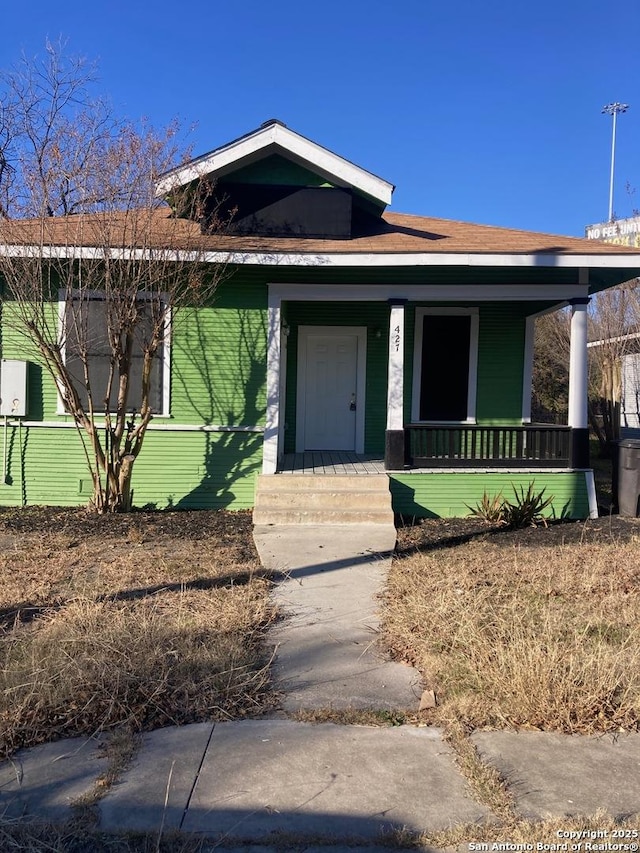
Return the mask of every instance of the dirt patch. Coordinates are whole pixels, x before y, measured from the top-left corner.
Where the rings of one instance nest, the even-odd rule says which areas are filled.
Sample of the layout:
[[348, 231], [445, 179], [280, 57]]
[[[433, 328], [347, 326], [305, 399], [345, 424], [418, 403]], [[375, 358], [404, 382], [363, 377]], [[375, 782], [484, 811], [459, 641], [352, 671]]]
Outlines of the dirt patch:
[[[176, 511], [153, 512], [135, 511], [130, 513], [101, 515], [84, 508], [34, 506], [21, 509], [0, 507], [0, 531], [5, 535], [28, 532], [54, 532], [82, 537], [108, 535], [134, 539], [138, 542], [156, 541], [158, 537], [195, 540], [214, 539], [218, 542], [238, 544], [238, 538], [252, 532], [252, 516], [250, 510], [232, 512], [221, 510]], [[249, 548], [254, 552], [249, 535]]]

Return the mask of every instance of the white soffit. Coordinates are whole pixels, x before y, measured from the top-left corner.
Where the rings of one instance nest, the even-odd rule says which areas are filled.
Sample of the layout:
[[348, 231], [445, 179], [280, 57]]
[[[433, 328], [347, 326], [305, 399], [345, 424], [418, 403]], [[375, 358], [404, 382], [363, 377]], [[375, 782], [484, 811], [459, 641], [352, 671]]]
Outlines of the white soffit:
[[[301, 268], [326, 267], [428, 267], [432, 266], [540, 268], [608, 269], [629, 270], [630, 276], [635, 276], [640, 268], [640, 253], [626, 255], [558, 255], [451, 253], [315, 253], [264, 251], [239, 251], [225, 250], [197, 252], [186, 250], [159, 248], [135, 248], [125, 247], [109, 250], [111, 258], [123, 260], [167, 260], [275, 266], [288, 266]], [[105, 256], [105, 247], [97, 246], [37, 244], [4, 244], [0, 242], [0, 255], [10, 257], [99, 259]]]
[[241, 138], [196, 159], [164, 176], [157, 184], [156, 193], [159, 198], [173, 189], [210, 174], [227, 172], [258, 159], [260, 154], [284, 152], [290, 159], [315, 171], [338, 184], [350, 186], [386, 205], [391, 203], [393, 185], [291, 130], [279, 122], [272, 122]]

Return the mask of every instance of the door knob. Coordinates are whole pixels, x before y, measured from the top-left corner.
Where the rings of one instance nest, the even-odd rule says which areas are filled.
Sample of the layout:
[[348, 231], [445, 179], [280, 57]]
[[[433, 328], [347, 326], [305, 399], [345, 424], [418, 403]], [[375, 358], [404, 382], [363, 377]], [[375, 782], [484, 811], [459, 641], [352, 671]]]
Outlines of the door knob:
[[352, 394], [349, 409], [350, 407], [350, 411], [356, 411], [356, 398], [355, 394]]

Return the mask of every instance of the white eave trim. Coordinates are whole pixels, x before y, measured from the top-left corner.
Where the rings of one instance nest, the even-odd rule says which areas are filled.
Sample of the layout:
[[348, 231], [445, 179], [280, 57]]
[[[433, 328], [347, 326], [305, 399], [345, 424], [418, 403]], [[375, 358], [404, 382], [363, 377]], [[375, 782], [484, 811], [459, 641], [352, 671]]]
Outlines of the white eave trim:
[[381, 266], [398, 267], [434, 266], [575, 268], [579, 267], [602, 268], [640, 269], [640, 256], [558, 255], [441, 253], [339, 253], [325, 254], [250, 252], [209, 252], [204, 254], [204, 261], [275, 266], [316, 267], [340, 267]]
[[167, 194], [173, 189], [215, 172], [220, 172], [235, 164], [242, 165], [242, 161], [271, 146], [282, 150], [329, 178], [352, 187], [374, 198], [386, 206], [391, 203], [393, 185], [280, 124], [272, 124], [203, 156], [168, 174], [158, 182], [155, 194], [160, 197]]
[[[556, 255], [449, 253], [294, 253], [227, 251], [185, 251], [162, 248], [150, 249], [110, 248], [108, 253], [111, 259], [168, 260], [249, 265], [307, 267], [417, 267], [444, 266], [542, 268], [640, 269], [640, 253], [636, 255], [583, 255], [561, 254]], [[102, 247], [0, 244], [0, 254], [12, 257], [36, 257], [51, 258], [98, 259], [106, 255]]]

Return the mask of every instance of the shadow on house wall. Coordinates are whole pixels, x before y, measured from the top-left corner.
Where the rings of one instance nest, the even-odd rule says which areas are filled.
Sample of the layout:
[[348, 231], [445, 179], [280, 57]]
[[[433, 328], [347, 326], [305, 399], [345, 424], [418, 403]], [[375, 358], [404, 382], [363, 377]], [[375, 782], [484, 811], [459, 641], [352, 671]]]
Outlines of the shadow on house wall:
[[201, 426], [221, 428], [204, 432], [204, 456], [199, 462], [199, 468], [204, 471], [200, 483], [173, 505], [177, 508], [223, 508], [237, 503], [241, 505], [252, 502], [255, 476], [262, 464], [263, 427], [266, 407], [266, 319], [263, 312], [249, 309], [222, 309], [216, 316], [212, 313], [194, 312], [181, 334], [177, 335], [173, 350], [174, 363], [172, 375], [176, 405]]

